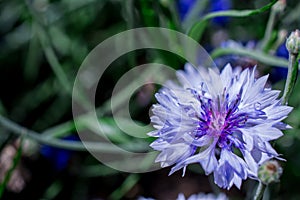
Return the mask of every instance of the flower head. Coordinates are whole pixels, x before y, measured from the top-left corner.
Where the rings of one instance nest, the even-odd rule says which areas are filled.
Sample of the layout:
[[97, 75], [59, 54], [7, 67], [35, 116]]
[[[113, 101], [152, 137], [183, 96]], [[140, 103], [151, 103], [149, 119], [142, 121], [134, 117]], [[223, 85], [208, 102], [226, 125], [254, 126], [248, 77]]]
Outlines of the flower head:
[[180, 193], [177, 198], [177, 200], [213, 200], [211, 199], [218, 200], [228, 200], [227, 196], [225, 194], [221, 193], [217, 195], [209, 193], [209, 194], [202, 193], [196, 194], [194, 194], [187, 198], [185, 198], [184, 194]]
[[156, 130], [149, 133], [149, 135], [157, 138], [150, 146], [156, 150], [161, 152], [156, 159], [156, 162], [160, 162], [162, 167], [174, 165], [171, 170], [170, 175], [181, 168], [185, 173], [186, 166], [193, 163], [200, 163], [206, 174], [214, 173], [214, 182], [220, 187], [230, 189], [234, 183], [239, 189], [242, 181], [248, 177], [257, 179], [258, 166], [265, 161], [279, 156], [269, 142], [282, 136], [280, 129], [285, 129], [289, 127], [281, 122], [293, 108], [281, 104], [278, 98], [280, 91], [270, 89], [265, 87], [268, 76], [264, 76], [258, 79], [255, 78], [255, 67], [252, 71], [248, 69], [232, 71], [232, 67], [228, 64], [221, 73], [211, 69], [195, 68], [187, 63], [184, 71], [178, 71], [177, 75], [180, 85], [169, 81], [156, 96], [158, 104], [154, 105], [151, 120]]
[[[218, 200], [228, 200], [228, 198], [225, 194], [221, 193], [217, 195], [209, 193], [209, 194], [202, 193], [196, 194], [191, 195], [191, 196], [186, 199], [184, 195], [185, 194], [180, 193], [177, 198], [177, 200], [213, 200], [211, 199]], [[151, 198], [139, 197], [138, 200], [156, 200], [152, 198]]]
[[[55, 170], [60, 171], [64, 170], [67, 167], [73, 152], [69, 150], [57, 148], [46, 145], [45, 145], [41, 147], [40, 152], [43, 156], [49, 160], [55, 169]], [[74, 135], [70, 135], [63, 138], [62, 139], [64, 140], [75, 141], [79, 140], [78, 136]]]

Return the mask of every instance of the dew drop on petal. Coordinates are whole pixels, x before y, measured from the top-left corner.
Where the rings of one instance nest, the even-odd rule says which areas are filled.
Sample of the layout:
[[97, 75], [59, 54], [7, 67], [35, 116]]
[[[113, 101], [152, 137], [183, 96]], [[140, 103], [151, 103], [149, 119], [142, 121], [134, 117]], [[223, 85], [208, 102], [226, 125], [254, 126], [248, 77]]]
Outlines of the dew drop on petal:
[[257, 102], [254, 104], [255, 111], [256, 110], [260, 110], [261, 108], [261, 103]]

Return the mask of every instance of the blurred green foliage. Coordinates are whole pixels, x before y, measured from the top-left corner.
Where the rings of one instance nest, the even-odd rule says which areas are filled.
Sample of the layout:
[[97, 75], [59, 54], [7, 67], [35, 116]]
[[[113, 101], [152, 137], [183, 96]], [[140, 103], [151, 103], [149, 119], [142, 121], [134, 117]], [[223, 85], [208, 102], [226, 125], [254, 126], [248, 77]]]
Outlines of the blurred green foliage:
[[[194, 13], [206, 11], [209, 1], [199, 3], [193, 9], [187, 21], [180, 22], [176, 1], [168, 0], [55, 0], [13, 0], [0, 2], [0, 110], [1, 116], [0, 143], [2, 149], [25, 132], [34, 144], [34, 155], [24, 153], [22, 161], [32, 174], [32, 178], [22, 192], [18, 194], [8, 189], [4, 193], [3, 199], [84, 199], [100, 198], [119, 199], [133, 199], [141, 195], [159, 197], [160, 194], [153, 192], [154, 184], [160, 181], [161, 174], [154, 173], [150, 175], [121, 173], [102, 165], [86, 152], [80, 141], [66, 141], [62, 138], [71, 135], [77, 135], [72, 116], [71, 94], [75, 76], [81, 64], [90, 51], [101, 42], [113, 35], [129, 29], [147, 26], [164, 27], [186, 33], [191, 33], [203, 46], [212, 51], [212, 57], [217, 58], [227, 55], [237, 55], [255, 60], [261, 73], [270, 72], [273, 66], [287, 66], [287, 59], [277, 57], [271, 44], [275, 45], [278, 38], [279, 31], [283, 29], [289, 32], [300, 27], [300, 4], [296, 1], [288, 1], [285, 11], [275, 19], [268, 38], [264, 37], [269, 18], [270, 11], [259, 9], [271, 2], [266, 0], [246, 1], [233, 0], [233, 9], [249, 11], [229, 11], [220, 15], [232, 16], [227, 26], [219, 26], [207, 20], [218, 15], [208, 14], [206, 18], [201, 18]], [[141, 151], [148, 151], [151, 138], [141, 140], [125, 135], [116, 125], [109, 110], [111, 93], [115, 84], [122, 75], [136, 65], [155, 61], [179, 69], [184, 65], [184, 60], [170, 53], [159, 50], [140, 50], [124, 55], [114, 62], [105, 73], [99, 84], [103, 85], [105, 89], [98, 92], [96, 96], [97, 113], [100, 121], [105, 126], [111, 140], [125, 148]], [[294, 128], [285, 132], [285, 136], [275, 143], [276, 148], [287, 161], [282, 163], [284, 170], [281, 182], [268, 188], [269, 199], [300, 199], [298, 184], [300, 176], [300, 139], [300, 105], [299, 98], [300, 82], [298, 81], [290, 99], [290, 105], [295, 108], [286, 121]], [[63, 172], [56, 172], [43, 157], [40, 152], [40, 147], [45, 144], [62, 148], [74, 150], [71, 161]], [[149, 122], [148, 110], [155, 101], [153, 96], [159, 87], [155, 86], [146, 105], [139, 105], [135, 97], [131, 98], [130, 108], [132, 117], [140, 124]], [[221, 48], [218, 42], [217, 33], [223, 33], [222, 41], [230, 39], [243, 42], [254, 40], [259, 44], [255, 50], [240, 47], [240, 49]], [[246, 190], [252, 187], [253, 182], [247, 181], [242, 191], [233, 190], [227, 193], [234, 199], [247, 197]], [[197, 179], [208, 181], [200, 175], [203, 171], [191, 169]], [[87, 122], [83, 117], [81, 125], [83, 129], [94, 129]], [[285, 81], [275, 83], [273, 87], [283, 90]], [[121, 103], [127, 94], [124, 92], [118, 96]], [[267, 46], [260, 46], [262, 40], [267, 40]], [[169, 184], [168, 180], [161, 179], [161, 184]], [[205, 192], [215, 190], [214, 186]], [[195, 36], [202, 33], [202, 37]], [[18, 153], [15, 159], [19, 159]]]

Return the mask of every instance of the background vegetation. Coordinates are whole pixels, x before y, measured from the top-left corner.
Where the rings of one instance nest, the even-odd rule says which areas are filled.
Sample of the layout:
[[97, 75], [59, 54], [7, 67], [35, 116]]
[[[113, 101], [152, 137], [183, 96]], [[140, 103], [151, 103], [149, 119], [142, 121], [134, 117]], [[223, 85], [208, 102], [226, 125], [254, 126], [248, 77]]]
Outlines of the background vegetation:
[[[102, 165], [88, 153], [79, 141], [72, 118], [72, 107], [71, 100], [72, 86], [77, 72], [84, 59], [93, 48], [109, 37], [122, 31], [134, 28], [148, 26], [164, 27], [186, 33], [201, 43], [211, 54], [221, 69], [227, 62], [244, 67], [249, 67], [257, 64], [261, 74], [270, 73], [270, 86], [283, 90], [287, 69], [287, 53], [284, 43], [288, 33], [300, 27], [300, 3], [296, 1], [286, 1], [285, 9], [272, 14], [270, 6], [263, 7], [271, 2], [264, 0], [243, 1], [239, 0], [201, 1], [143, 0], [12, 0], [0, 2], [0, 144], [1, 151], [0, 160], [0, 193], [3, 199], [133, 199], [142, 196], [164, 199], [173, 199], [181, 192], [187, 195], [200, 192], [220, 192], [212, 183], [211, 177], [203, 175], [201, 168], [195, 165], [189, 168], [184, 179], [179, 172], [168, 177], [169, 168], [145, 174], [131, 174], [119, 172]], [[112, 140], [117, 144], [136, 143], [142, 147], [142, 151], [148, 151], [151, 138], [141, 142], [126, 136], [116, 126], [107, 107], [114, 85], [123, 74], [135, 66], [155, 61], [166, 64], [176, 69], [181, 69], [185, 62], [182, 58], [167, 52], [156, 50], [138, 50], [121, 57], [110, 66], [100, 81], [102, 89], [98, 91], [96, 99], [100, 120], [111, 129]], [[279, 140], [274, 145], [287, 161], [281, 163], [284, 170], [281, 182], [270, 186], [267, 190], [269, 199], [299, 199], [300, 163], [300, 101], [300, 85], [298, 81], [289, 102], [295, 109], [286, 121], [293, 127]], [[148, 110], [155, 101], [153, 97], [159, 86], [146, 84], [131, 97], [130, 106], [132, 118], [142, 123], [149, 123]], [[241, 190], [234, 188], [229, 191], [224, 191], [231, 199], [243, 199], [251, 196], [255, 181], [247, 180], [243, 185]], [[217, 11], [230, 9], [241, 10], [220, 13], [220, 17], [206, 14]]]

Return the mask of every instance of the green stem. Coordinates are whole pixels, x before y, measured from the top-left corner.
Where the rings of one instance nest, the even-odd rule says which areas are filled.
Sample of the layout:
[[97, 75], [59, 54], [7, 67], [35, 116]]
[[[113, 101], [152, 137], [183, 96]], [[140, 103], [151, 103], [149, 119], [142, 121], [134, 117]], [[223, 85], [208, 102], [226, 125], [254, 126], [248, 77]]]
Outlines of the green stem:
[[266, 186], [261, 182], [260, 181], [256, 191], [254, 198], [254, 200], [261, 200], [263, 197]]
[[61, 65], [58, 60], [50, 43], [47, 34], [40, 24], [35, 23], [36, 30], [35, 32], [37, 35], [40, 41], [42, 47], [44, 51], [46, 58], [52, 69], [59, 81], [62, 87], [67, 93], [71, 95], [72, 93], [72, 88], [70, 83], [69, 82], [65, 72], [63, 70]]
[[283, 105], [288, 104], [288, 100], [292, 92], [297, 79], [298, 71], [298, 58], [299, 60], [298, 54], [294, 54], [290, 53], [289, 55], [288, 72], [287, 78], [284, 91], [282, 98], [282, 103]]
[[208, 23], [208, 19], [209, 20], [216, 17], [221, 17], [225, 16], [232, 17], [246, 17], [258, 14], [264, 12], [272, 7], [277, 1], [278, 0], [273, 0], [272, 2], [258, 9], [252, 10], [230, 10], [222, 11], [212, 12], [202, 17], [202, 19], [198, 22], [194, 24], [188, 32], [188, 36], [192, 37], [194, 40], [199, 41], [200, 41], [204, 31]]
[[51, 43], [51, 39], [48, 33], [47, 26], [43, 20], [43, 17], [39, 15], [39, 14], [31, 5], [27, 0], [25, 4], [29, 12], [29, 13], [32, 17], [33, 22], [32, 26], [34, 31], [33, 34], [36, 34], [39, 40], [43, 50], [46, 58], [50, 66], [58, 80], [63, 90], [69, 95], [73, 98], [74, 98], [84, 106], [88, 108], [90, 107], [90, 103], [89, 102], [81, 92], [79, 92], [79, 95], [73, 95], [72, 97], [72, 86], [58, 58], [56, 55]]
[[58, 79], [62, 87], [67, 93], [71, 95], [72, 93], [72, 88], [70, 83], [69, 82], [65, 72], [63, 70], [61, 65], [58, 60], [58, 59], [55, 54], [50, 42], [50, 37], [49, 37], [47, 32], [45, 29], [46, 25], [44, 24], [43, 17], [39, 15], [39, 14], [31, 5], [29, 1], [25, 1], [25, 5], [29, 13], [32, 17], [33, 34], [37, 35], [44, 52], [47, 60]]
[[262, 41], [262, 49], [264, 52], [268, 52], [268, 48], [272, 38], [271, 39], [273, 29], [274, 27], [276, 17], [276, 13], [278, 13], [273, 9], [271, 9], [271, 11], [270, 16], [268, 21], [267, 26], [264, 37]]
[[[84, 144], [80, 141], [67, 141], [59, 139], [46, 137], [43, 135], [34, 131], [28, 129], [19, 125], [12, 121], [0, 115], [0, 125], [9, 130], [13, 133], [20, 136], [25, 136], [38, 142], [44, 144], [52, 146], [59, 148], [67, 149], [77, 151], [87, 151], [88, 148], [91, 151], [96, 151], [106, 153], [106, 152], [111, 153], [119, 153], [119, 150], [112, 145], [113, 144], [102, 142], [85, 142]], [[144, 147], [139, 147], [142, 148], [138, 150], [143, 150]], [[131, 144], [131, 146], [135, 146], [133, 145]], [[122, 144], [121, 147], [119, 148], [122, 148]]]
[[283, 67], [284, 66], [288, 67], [288, 63], [286, 59], [276, 57], [265, 53], [261, 51], [250, 50], [245, 48], [241, 48], [243, 47], [239, 48], [218, 48], [214, 50], [211, 54], [211, 57], [214, 59], [221, 56], [226, 55], [234, 54], [235, 55], [247, 56], [260, 62], [268, 65], [275, 66]]
[[[150, 76], [157, 74], [158, 75], [155, 76], [161, 75], [163, 79], [163, 74], [158, 74], [156, 68], [151, 68], [147, 69], [138, 76], [135, 81], [126, 86], [120, 91], [113, 96], [116, 100], [113, 105], [117, 107], [121, 106], [128, 97], [128, 96], [134, 88], [137, 88], [138, 83], [143, 80]], [[61, 137], [64, 136], [69, 133], [68, 132], [76, 130], [73, 120], [68, 121], [55, 126], [48, 129], [41, 133], [45, 136], [45, 138]], [[109, 99], [103, 103], [102, 106], [96, 109], [97, 115], [98, 117], [102, 117], [111, 110], [111, 99]], [[77, 121], [83, 120], [85, 118], [89, 116], [89, 113], [82, 115], [78, 117]]]

